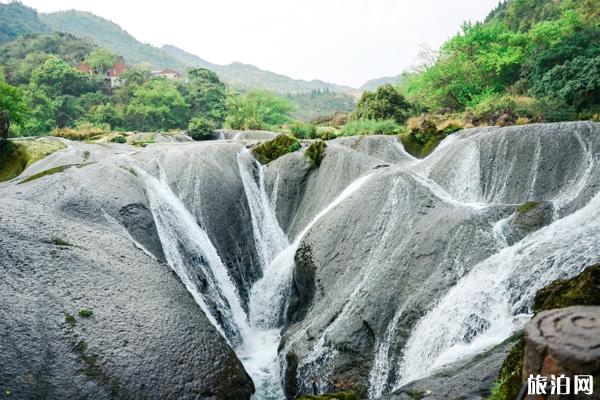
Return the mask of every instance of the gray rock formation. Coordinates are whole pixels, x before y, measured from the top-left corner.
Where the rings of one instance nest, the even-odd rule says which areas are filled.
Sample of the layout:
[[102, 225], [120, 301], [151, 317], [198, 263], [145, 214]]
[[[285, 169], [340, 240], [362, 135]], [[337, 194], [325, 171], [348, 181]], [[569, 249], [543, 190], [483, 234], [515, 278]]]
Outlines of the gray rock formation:
[[[407, 155], [394, 137], [340, 138], [329, 142], [320, 167], [311, 167], [300, 149], [263, 166], [239, 164], [239, 152], [256, 141], [274, 136], [271, 132], [221, 133], [224, 140], [190, 143], [160, 143], [141, 148], [126, 145], [65, 142], [68, 147], [31, 166], [14, 181], [0, 184], [2, 242], [0, 303], [2, 343], [9, 343], [0, 360], [0, 383], [27, 397], [48, 390], [51, 397], [116, 396], [247, 398], [253, 386], [231, 349], [235, 348], [262, 397], [283, 398], [280, 380], [288, 396], [342, 389], [356, 391], [361, 397], [406, 396], [409, 389], [431, 391], [430, 399], [454, 396], [476, 372], [483, 371], [471, 398], [481, 397], [500, 364], [503, 347], [493, 347], [524, 326], [536, 290], [558, 278], [571, 277], [598, 260], [600, 235], [600, 125], [591, 121], [503, 128], [471, 129], [451, 135], [424, 161]], [[254, 318], [257, 304], [275, 309], [269, 320]], [[280, 253], [268, 258], [269, 235], [279, 236]], [[86, 320], [75, 314], [80, 307], [92, 308], [95, 315]], [[27, 361], [20, 368], [5, 363], [21, 357]], [[265, 226], [276, 219], [281, 227]], [[456, 386], [444, 379], [456, 376]]]
[[[100, 399], [119, 398], [179, 398], [236, 399], [249, 398], [253, 390], [252, 382], [228, 345], [198, 308], [192, 297], [166, 265], [158, 263], [135, 247], [133, 243], [109, 225], [69, 217], [52, 208], [27, 200], [2, 196], [0, 202], [0, 294], [0, 343], [0, 386], [15, 398], [39, 399], [80, 398]], [[86, 319], [77, 312], [85, 308], [92, 310], [94, 314]]]

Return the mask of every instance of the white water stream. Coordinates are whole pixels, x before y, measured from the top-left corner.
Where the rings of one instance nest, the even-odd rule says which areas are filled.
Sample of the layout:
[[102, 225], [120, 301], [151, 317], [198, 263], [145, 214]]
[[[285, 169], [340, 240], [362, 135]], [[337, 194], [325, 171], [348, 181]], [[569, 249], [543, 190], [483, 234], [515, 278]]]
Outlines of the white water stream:
[[[400, 361], [391, 362], [392, 339], [405, 309], [401, 306], [395, 313], [378, 343], [370, 376], [369, 397], [374, 398], [416, 379], [429, 375], [441, 366], [473, 355], [501, 342], [529, 319], [528, 307], [536, 291], [555, 279], [575, 275], [585, 266], [598, 261], [597, 245], [600, 241], [600, 195], [597, 194], [586, 206], [562, 218], [556, 213], [554, 222], [509, 247], [503, 232], [507, 217], [490, 226], [490, 234], [498, 239], [500, 251], [471, 268], [467, 273], [458, 273], [459, 282], [444, 294], [416, 324], [405, 346]], [[281, 329], [284, 324], [294, 265], [294, 257], [303, 238], [317, 222], [363, 186], [372, 175], [365, 175], [355, 180], [311, 220], [293, 240], [289, 239], [279, 225], [275, 210], [279, 177], [274, 182], [272, 194], [267, 193], [263, 168], [245, 148], [237, 156], [238, 168], [250, 212], [254, 242], [262, 276], [251, 288], [247, 314], [234, 284], [207, 233], [172, 190], [159, 164], [159, 179], [136, 167], [143, 180], [148, 200], [167, 261], [186, 286], [211, 322], [229, 342], [253, 379], [256, 389], [255, 399], [264, 400], [284, 399], [280, 373], [282, 364], [278, 356]], [[485, 195], [481, 185], [480, 150], [472, 142], [463, 147], [461, 161], [446, 172], [451, 185], [443, 185], [429, 178], [431, 171], [446, 152], [457, 152], [456, 137], [449, 137], [428, 159], [407, 161], [407, 171], [418, 184], [426, 187], [444, 203], [481, 211], [491, 206], [483, 200]], [[403, 183], [396, 179], [391, 188], [385, 208], [392, 211], [377, 216], [381, 234], [380, 246], [387, 246], [392, 241], [393, 229], [387, 230], [401, 218], [402, 202], [409, 202], [410, 198], [403, 199]], [[589, 144], [578, 138], [588, 158], [575, 182], [554, 199], [555, 211], [564, 208], [584, 190], [592, 173], [595, 157]], [[370, 273], [379, 266], [377, 254], [380, 248], [375, 248], [372, 255], [377, 261], [365, 267], [364, 274], [357, 275], [353, 291], [340, 310], [341, 316], [355, 312], [355, 299], [367, 295]], [[300, 362], [306, 365], [314, 361], [317, 368], [322, 368], [336, 354], [326, 346], [326, 335], [335, 328], [332, 323], [320, 337], [311, 354]], [[534, 168], [528, 192], [531, 197], [535, 192], [538, 171]], [[533, 155], [535, 168], [543, 153], [539, 142]], [[499, 186], [489, 192], [502, 194], [505, 189]]]

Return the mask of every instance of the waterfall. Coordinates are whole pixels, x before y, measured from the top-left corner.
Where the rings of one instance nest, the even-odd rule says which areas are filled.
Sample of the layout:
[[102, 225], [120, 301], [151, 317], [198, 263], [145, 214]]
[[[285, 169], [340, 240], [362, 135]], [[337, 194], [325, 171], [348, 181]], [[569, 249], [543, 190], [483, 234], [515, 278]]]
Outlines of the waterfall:
[[[371, 175], [366, 175], [354, 181], [333, 201], [324, 209], [316, 215], [291, 244], [287, 244], [268, 264], [263, 266], [263, 277], [255, 283], [251, 290], [249, 307], [250, 319], [250, 334], [245, 342], [236, 349], [238, 356], [253, 379], [256, 387], [255, 398], [263, 400], [279, 400], [285, 397], [281, 385], [278, 351], [280, 332], [287, 305], [294, 265], [294, 257], [302, 239], [315, 223], [361, 187]], [[265, 228], [266, 223], [277, 224], [274, 211], [264, 189], [261, 166], [257, 166], [259, 170], [258, 177], [259, 181], [258, 186], [249, 172], [247, 154], [243, 150], [238, 157], [241, 173], [251, 210], [257, 250], [259, 254], [274, 254], [270, 250], [261, 248], [274, 242], [282, 244], [279, 226]]]
[[[276, 217], [273, 205], [266, 192], [264, 180], [264, 168], [255, 160], [247, 149], [244, 149], [237, 154], [238, 167], [251, 213], [251, 218], [257, 253], [260, 259], [261, 268], [263, 269], [273, 261], [274, 257], [289, 245], [289, 242], [286, 235], [280, 227]], [[257, 173], [258, 183], [254, 179], [253, 172]]]
[[475, 354], [499, 343], [518, 329], [531, 317], [529, 307], [536, 292], [554, 280], [575, 275], [588, 265], [599, 261], [597, 244], [600, 240], [600, 194], [597, 194], [585, 207], [531, 234], [519, 242], [500, 251], [477, 265], [465, 276], [416, 324], [406, 345], [399, 370], [400, 379], [396, 386], [401, 386], [413, 380], [427, 376], [439, 367]]
[[250, 302], [250, 317], [252, 324], [265, 327], [278, 327], [282, 325], [287, 303], [287, 296], [291, 282], [295, 254], [301, 241], [308, 231], [325, 215], [337, 206], [352, 194], [362, 187], [372, 175], [368, 174], [357, 179], [342, 191], [338, 197], [316, 215], [312, 220], [297, 236], [292, 243], [276, 256], [263, 272], [263, 278], [255, 283], [251, 291]]
[[233, 348], [241, 343], [248, 334], [247, 318], [243, 309], [236, 289], [214, 246], [207, 235], [181, 201], [170, 188], [165, 174], [159, 163], [160, 179], [155, 178], [139, 167], [135, 170], [143, 179], [146, 194], [166, 259], [169, 265], [177, 274], [211, 322], [228, 341]]

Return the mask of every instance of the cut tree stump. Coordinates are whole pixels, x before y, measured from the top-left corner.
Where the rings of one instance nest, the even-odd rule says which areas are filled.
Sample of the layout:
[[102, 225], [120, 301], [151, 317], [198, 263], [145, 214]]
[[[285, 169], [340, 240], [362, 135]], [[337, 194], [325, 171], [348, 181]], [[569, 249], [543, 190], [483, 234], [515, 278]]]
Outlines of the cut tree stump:
[[[568, 377], [571, 383], [570, 395], [552, 395], [544, 397], [530, 395], [525, 398], [529, 400], [540, 399], [582, 399], [593, 400], [600, 399], [600, 306], [575, 306], [545, 311], [538, 314], [525, 326], [526, 345], [523, 377], [524, 383], [530, 375], [540, 375], [546, 377], [550, 380], [552, 375], [557, 377], [563, 374]], [[575, 397], [573, 387], [574, 375], [593, 375], [593, 395], [580, 394]]]

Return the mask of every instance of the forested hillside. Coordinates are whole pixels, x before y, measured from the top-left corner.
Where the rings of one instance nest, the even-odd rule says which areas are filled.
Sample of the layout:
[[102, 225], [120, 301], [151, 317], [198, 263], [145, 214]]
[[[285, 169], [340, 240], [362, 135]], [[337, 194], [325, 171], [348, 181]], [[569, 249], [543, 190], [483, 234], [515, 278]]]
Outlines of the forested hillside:
[[11, 41], [20, 36], [30, 34], [49, 32], [49, 29], [39, 18], [36, 10], [25, 6], [20, 3], [10, 3], [6, 4], [0, 3], [0, 43]]
[[502, 2], [483, 23], [464, 23], [461, 32], [443, 45], [436, 61], [422, 72], [413, 74], [403, 84], [403, 92], [416, 107], [424, 111], [459, 111], [470, 110], [477, 116], [494, 111], [502, 114], [507, 111], [520, 112], [521, 116], [531, 119], [548, 121], [590, 117], [599, 111], [600, 103], [600, 3], [596, 0], [573, 1], [517, 0]]
[[143, 63], [154, 69], [171, 68], [184, 72], [186, 67], [184, 63], [153, 46], [141, 43], [115, 23], [90, 13], [72, 10], [45, 14], [41, 14], [41, 19], [54, 31], [67, 32], [81, 38], [87, 38], [101, 47], [107, 48], [118, 54], [123, 55], [128, 63], [132, 65]]

